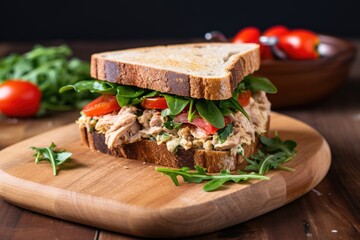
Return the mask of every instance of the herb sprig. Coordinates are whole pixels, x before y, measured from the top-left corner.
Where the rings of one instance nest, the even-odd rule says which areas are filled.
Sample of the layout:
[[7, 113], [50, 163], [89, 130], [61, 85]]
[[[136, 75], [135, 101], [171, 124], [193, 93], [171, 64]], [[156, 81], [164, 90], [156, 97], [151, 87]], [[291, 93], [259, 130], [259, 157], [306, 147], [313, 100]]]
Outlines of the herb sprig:
[[257, 180], [269, 180], [269, 177], [260, 175], [255, 173], [247, 173], [239, 171], [237, 175], [231, 174], [229, 170], [225, 170], [221, 171], [218, 175], [210, 175], [206, 173], [205, 169], [197, 165], [195, 167], [195, 171], [190, 171], [190, 168], [184, 167], [180, 169], [176, 169], [162, 168], [157, 167], [155, 171], [161, 172], [169, 176], [173, 181], [176, 186], [180, 186], [178, 181], [177, 176], [181, 176], [185, 182], [192, 183], [200, 183], [204, 181], [209, 181], [203, 187], [203, 191], [213, 191], [217, 189], [227, 182], [231, 181], [237, 183], [241, 181], [244, 181], [252, 179]]
[[35, 147], [30, 147], [37, 152], [34, 155], [36, 164], [42, 161], [49, 161], [52, 167], [53, 173], [55, 177], [57, 174], [57, 166], [61, 165], [62, 164], [72, 156], [72, 153], [68, 152], [64, 150], [55, 150], [56, 146], [53, 141], [49, 147], [41, 147], [39, 148]]
[[181, 176], [185, 182], [192, 183], [201, 183], [204, 181], [209, 181], [203, 187], [203, 191], [212, 191], [216, 190], [226, 183], [231, 181], [236, 182], [245, 181], [250, 179], [263, 180], [269, 180], [270, 178], [264, 175], [271, 169], [276, 169], [290, 171], [295, 171], [292, 169], [281, 165], [292, 159], [296, 154], [296, 142], [292, 140], [287, 140], [283, 141], [276, 131], [275, 137], [269, 138], [261, 135], [260, 139], [262, 146], [257, 153], [253, 154], [249, 158], [244, 156], [249, 165], [245, 167], [244, 171], [251, 171], [250, 173], [244, 172], [238, 170], [237, 174], [233, 174], [228, 170], [223, 170], [217, 175], [211, 175], [206, 173], [206, 169], [199, 166], [195, 166], [195, 170], [190, 170], [187, 166], [180, 169], [161, 168], [157, 167], [156, 170], [163, 173], [171, 178], [175, 185], [178, 186], [179, 184], [177, 177]]
[[289, 140], [282, 141], [277, 132], [276, 133], [274, 138], [269, 138], [264, 136], [260, 136], [260, 140], [263, 146], [257, 153], [253, 154], [250, 158], [244, 157], [249, 165], [245, 167], [244, 171], [255, 171], [258, 173], [263, 175], [271, 169], [279, 169], [289, 171], [293, 171], [293, 169], [281, 165], [287, 162], [293, 158], [297, 154], [295, 149], [297, 145], [295, 141]]

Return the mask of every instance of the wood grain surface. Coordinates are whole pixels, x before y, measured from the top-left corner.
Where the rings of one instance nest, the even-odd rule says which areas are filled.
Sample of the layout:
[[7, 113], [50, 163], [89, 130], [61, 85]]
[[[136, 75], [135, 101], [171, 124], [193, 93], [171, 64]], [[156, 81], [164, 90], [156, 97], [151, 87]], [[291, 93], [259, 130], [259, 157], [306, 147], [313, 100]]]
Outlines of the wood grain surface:
[[[183, 184], [177, 188], [167, 177], [155, 171], [155, 165], [127, 159], [120, 159], [90, 150], [81, 144], [78, 128], [74, 123], [45, 133], [8, 147], [0, 152], [0, 194], [8, 201], [28, 209], [60, 218], [132, 235], [151, 237], [181, 237], [208, 233], [237, 224], [277, 208], [303, 195], [317, 185], [328, 171], [330, 164], [330, 151], [327, 143], [314, 129], [292, 118], [273, 113], [271, 117], [270, 135], [276, 129], [283, 139], [294, 139], [298, 144], [296, 157], [286, 165], [295, 168], [295, 172], [272, 171], [269, 175], [270, 181], [251, 181], [251, 184], [228, 184], [220, 191], [209, 193], [202, 191], [202, 184]], [[73, 153], [73, 159], [61, 168], [58, 176], [54, 177], [47, 163], [34, 165], [33, 154], [29, 147], [35, 143], [40, 146], [47, 146], [50, 141], [56, 142], [59, 148], [63, 148]]]
[[[282, 207], [255, 218], [228, 228], [195, 237], [187, 238], [192, 240], [207, 239], [249, 239], [253, 240], [264, 239], [360, 239], [360, 148], [356, 147], [360, 139], [360, 58], [358, 50], [358, 55], [352, 69], [350, 77], [336, 92], [321, 101], [294, 108], [285, 108], [277, 111], [296, 118], [310, 125], [320, 132], [326, 139], [330, 146], [332, 154], [332, 162], [328, 173], [319, 185], [300, 198]], [[0, 240], [13, 239], [17, 240], [48, 239], [68, 240], [72, 239], [89, 240], [105, 240], [140, 239], [125, 234], [121, 234], [63, 220], [23, 209], [8, 203], [0, 198]], [[67, 114], [57, 114], [40, 119], [10, 119], [0, 118], [0, 148], [4, 148], [11, 144], [40, 133], [44, 132], [44, 128], [49, 129], [53, 120], [60, 125], [71, 123], [74, 119], [63, 117]], [[83, 59], [89, 59], [92, 52], [97, 52], [158, 44], [189, 42], [195, 40], [161, 39], [163, 40], [105, 41], [67, 41], [74, 51], [75, 55]], [[18, 42], [14, 43], [0, 43], [0, 56], [15, 52], [23, 52], [28, 50], [36, 43], [28, 42]], [[65, 42], [59, 40], [50, 42], [40, 42], [45, 45], [57, 45]], [[360, 50], [360, 40], [353, 39], [352, 41]], [[11, 143], [8, 138], [3, 135], [4, 131], [12, 139]], [[78, 111], [72, 112], [74, 118], [78, 117]]]

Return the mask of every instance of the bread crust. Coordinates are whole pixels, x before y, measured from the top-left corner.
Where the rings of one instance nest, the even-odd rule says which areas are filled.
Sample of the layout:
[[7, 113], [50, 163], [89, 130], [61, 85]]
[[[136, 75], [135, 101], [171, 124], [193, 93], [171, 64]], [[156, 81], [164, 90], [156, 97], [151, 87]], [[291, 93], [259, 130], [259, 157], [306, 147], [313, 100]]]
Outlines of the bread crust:
[[[203, 98], [211, 100], [222, 100], [231, 98], [234, 90], [244, 77], [259, 69], [260, 65], [260, 56], [258, 46], [252, 50], [239, 54], [233, 54], [237, 57], [226, 69], [227, 74], [222, 77], [201, 77], [183, 73], [146, 66], [139, 64], [139, 65], [123, 62], [117, 60], [107, 59], [105, 55], [116, 53], [112, 52], [93, 54], [91, 58], [91, 76], [97, 79], [120, 84], [129, 85], [155, 90], [165, 93], [194, 98]], [[198, 43], [192, 44], [172, 45], [171, 47], [182, 46], [197, 47], [213, 44], [225, 44], [223, 43]], [[138, 50], [145, 50], [150, 48], [138, 48]]]
[[[168, 151], [165, 144], [158, 145], [156, 142], [146, 139], [130, 144], [125, 144], [118, 148], [109, 149], [105, 143], [105, 138], [104, 134], [94, 131], [90, 131], [85, 127], [80, 127], [81, 137], [82, 143], [91, 149], [117, 157], [123, 157], [138, 160], [144, 162], [148, 162], [163, 166], [176, 168], [187, 167], [194, 169], [194, 166], [197, 165], [206, 168], [208, 173], [214, 173], [226, 169], [230, 170], [243, 169], [247, 164], [244, 158], [239, 154], [232, 156], [229, 151], [206, 151], [202, 149], [191, 149], [187, 150], [180, 148], [174, 153]], [[244, 155], [249, 156], [258, 150], [259, 142], [259, 137], [256, 137], [256, 140], [250, 145], [244, 146]], [[267, 125], [269, 126], [269, 120]]]

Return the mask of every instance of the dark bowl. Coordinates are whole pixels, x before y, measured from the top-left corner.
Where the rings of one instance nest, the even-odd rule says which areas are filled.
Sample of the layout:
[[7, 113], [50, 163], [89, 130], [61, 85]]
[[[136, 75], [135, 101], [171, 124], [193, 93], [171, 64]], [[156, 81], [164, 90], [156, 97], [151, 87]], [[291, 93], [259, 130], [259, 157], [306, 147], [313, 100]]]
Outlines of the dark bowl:
[[315, 60], [266, 60], [262, 61], [260, 69], [254, 75], [266, 77], [270, 79], [278, 89], [278, 93], [274, 94], [269, 94], [268, 97], [272, 104], [272, 109], [309, 104], [325, 98], [335, 92], [344, 82], [348, 77], [352, 64], [355, 58], [357, 49], [353, 44], [343, 39], [325, 35], [320, 35], [320, 39], [321, 45], [320, 50], [322, 57]]

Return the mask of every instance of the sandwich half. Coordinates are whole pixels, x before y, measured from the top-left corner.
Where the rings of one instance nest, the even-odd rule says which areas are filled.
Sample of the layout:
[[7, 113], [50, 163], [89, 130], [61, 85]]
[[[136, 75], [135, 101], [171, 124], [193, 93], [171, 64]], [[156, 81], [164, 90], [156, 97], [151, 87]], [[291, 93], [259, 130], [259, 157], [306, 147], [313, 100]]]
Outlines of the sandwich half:
[[206, 168], [208, 172], [218, 172], [225, 169], [232, 170], [241, 169], [247, 165], [244, 157], [249, 156], [256, 151], [259, 143], [259, 136], [267, 133], [270, 119], [270, 104], [265, 93], [275, 93], [276, 89], [268, 79], [251, 76], [260, 66], [259, 46], [254, 44], [206, 43], [196, 43], [131, 49], [94, 54], [91, 59], [91, 76], [97, 80], [82, 81], [75, 84], [62, 87], [61, 92], [69, 90], [98, 92], [101, 96], [85, 106], [77, 123], [80, 129], [82, 142], [91, 149], [119, 157], [123, 157], [170, 167], [188, 167], [192, 168], [196, 165]]

